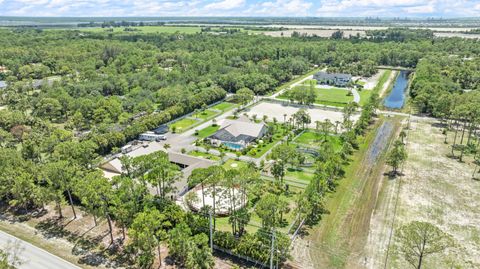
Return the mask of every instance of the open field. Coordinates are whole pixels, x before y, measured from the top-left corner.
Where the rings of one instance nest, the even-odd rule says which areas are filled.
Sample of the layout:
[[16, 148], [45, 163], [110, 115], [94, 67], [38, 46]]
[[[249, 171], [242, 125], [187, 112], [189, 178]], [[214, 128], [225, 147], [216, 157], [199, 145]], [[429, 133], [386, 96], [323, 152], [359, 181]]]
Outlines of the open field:
[[[276, 37], [291, 37], [291, 36], [293, 32], [297, 32], [303, 35], [304, 34], [311, 36], [315, 35], [321, 37], [331, 37], [332, 34], [338, 30], [324, 29], [293, 29], [295, 30], [290, 30], [274, 31], [264, 32], [264, 34], [269, 36]], [[359, 35], [362, 37], [366, 36], [365, 35], [365, 31], [359, 30], [348, 30], [344, 31], [344, 37], [349, 37], [350, 35], [354, 36]]]
[[218, 110], [222, 111], [226, 111], [236, 107], [238, 106], [237, 104], [228, 102], [223, 102], [221, 103], [220, 103], [211, 107], [210, 109]]
[[214, 134], [220, 127], [218, 125], [214, 126], [212, 126], [214, 125], [210, 126], [198, 131], [198, 135], [197, 136], [201, 138], [205, 138]]
[[[375, 206], [380, 185], [379, 182], [384, 170], [384, 160], [385, 152], [394, 139], [400, 126], [401, 118], [380, 118], [376, 124], [370, 128], [369, 133], [359, 141], [360, 149], [353, 154], [352, 162], [345, 168], [345, 178], [340, 180], [336, 191], [327, 196], [326, 205], [327, 212], [318, 224], [307, 231], [309, 235], [296, 241], [294, 252], [294, 257], [300, 257], [295, 261], [301, 264], [303, 268], [354, 268], [358, 267], [357, 261], [362, 245], [368, 234], [369, 223], [371, 214]], [[352, 258], [355, 262], [351, 262]]]
[[239, 169], [239, 170], [243, 169], [247, 167], [247, 163], [242, 161], [238, 161], [234, 159], [229, 159], [222, 165], [226, 170], [235, 169]]
[[285, 178], [288, 179], [299, 181], [303, 181], [306, 185], [307, 184], [310, 182], [314, 175], [314, 170], [310, 169], [300, 168], [302, 169], [296, 169], [288, 168], [285, 174]]
[[[404, 176], [393, 180], [383, 179], [385, 185], [382, 191], [381, 200], [372, 218], [371, 232], [365, 249], [368, 257], [368, 268], [377, 268], [387, 260], [387, 268], [404, 268], [408, 266], [404, 259], [396, 252], [394, 247], [396, 240], [394, 232], [390, 246], [388, 240], [392, 227], [397, 228], [406, 223], [416, 220], [430, 222], [454, 237], [456, 246], [443, 255], [435, 255], [425, 258], [424, 268], [480, 268], [480, 199], [480, 182], [471, 179], [473, 168], [470, 157], [463, 163], [449, 157], [451, 142], [444, 144], [444, 137], [438, 121], [431, 119], [413, 119], [411, 124], [411, 128], [408, 132], [407, 149], [409, 156], [403, 171]], [[396, 210], [394, 215], [395, 202], [397, 202]], [[387, 247], [389, 251], [387, 256]], [[452, 134], [448, 135], [453, 138]]]
[[[294, 143], [302, 144], [310, 147], [314, 147], [316, 148], [320, 147], [323, 142], [324, 137], [323, 136], [323, 135], [314, 131], [306, 131], [293, 140]], [[332, 143], [333, 147], [335, 150], [340, 151], [342, 146], [342, 144], [341, 140], [339, 136], [329, 135], [327, 137], [327, 141], [328, 143]]]
[[[143, 26], [141, 27], [127, 27], [130, 29], [134, 29], [134, 32], [147, 33], [178, 33], [176, 32], [187, 34], [192, 34], [201, 32], [201, 27], [187, 26], [184, 27], [180, 26]], [[90, 28], [78, 28], [82, 31], [93, 32], [106, 32], [104, 33], [113, 32], [117, 33], [119, 32], [132, 33], [129, 31], [124, 31], [125, 27], [106, 28], [96, 27]]]
[[170, 125], [170, 130], [173, 130], [173, 128], [176, 128], [176, 132], [179, 133], [183, 132], [183, 131], [187, 130], [200, 121], [194, 119], [188, 118], [184, 118]]
[[317, 96], [316, 99], [316, 103], [321, 104], [333, 106], [343, 106], [353, 101], [353, 97], [352, 95], [348, 95], [350, 91], [346, 89], [336, 88], [330, 88], [326, 89], [322, 88], [316, 88], [315, 91]]
[[[268, 102], [262, 102], [248, 109], [246, 113], [250, 116], [253, 115], [257, 115], [257, 118], [261, 118], [265, 115], [270, 119], [276, 118], [279, 123], [283, 123], [285, 114], [287, 121], [294, 113], [298, 111], [301, 107], [291, 105], [286, 102], [284, 104]], [[305, 109], [311, 117], [312, 123], [307, 127], [315, 128], [315, 121], [323, 121], [328, 118], [333, 123], [336, 121], [343, 121], [343, 113], [339, 111], [328, 110], [326, 109], [308, 107]], [[359, 115], [353, 115], [351, 119], [355, 122], [358, 119]]]
[[[315, 103], [324, 105], [333, 106], [338, 106], [343, 107], [354, 99], [352, 95], [348, 95], [349, 91], [348, 89], [344, 88], [328, 87], [330, 88], [319, 88], [315, 88], [316, 98]], [[277, 97], [278, 99], [289, 100], [285, 93]], [[300, 88], [306, 90], [310, 87], [306, 86], [298, 86], [294, 88]]]
[[191, 117], [198, 119], [206, 120], [213, 117], [217, 115], [218, 113], [217, 111], [209, 110], [211, 109], [207, 109], [205, 110], [191, 115]]

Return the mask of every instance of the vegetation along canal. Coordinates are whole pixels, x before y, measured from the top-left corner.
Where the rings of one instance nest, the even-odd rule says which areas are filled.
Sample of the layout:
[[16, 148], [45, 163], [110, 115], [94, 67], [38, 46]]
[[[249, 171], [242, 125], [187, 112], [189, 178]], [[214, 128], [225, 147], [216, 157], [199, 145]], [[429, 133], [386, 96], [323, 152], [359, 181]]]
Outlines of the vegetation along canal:
[[400, 109], [404, 106], [406, 94], [406, 90], [408, 86], [408, 77], [410, 72], [408, 71], [402, 70], [398, 76], [397, 77], [394, 85], [392, 90], [388, 96], [389, 97], [385, 98], [384, 105], [386, 108], [393, 109]]

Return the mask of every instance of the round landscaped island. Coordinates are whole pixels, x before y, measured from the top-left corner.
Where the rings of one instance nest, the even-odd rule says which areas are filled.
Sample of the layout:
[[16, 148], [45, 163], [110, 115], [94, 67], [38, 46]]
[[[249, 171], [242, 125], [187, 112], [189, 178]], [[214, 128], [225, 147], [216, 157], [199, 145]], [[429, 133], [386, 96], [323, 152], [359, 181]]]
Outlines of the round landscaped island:
[[[247, 202], [247, 199], [243, 192], [238, 189], [240, 188], [229, 188], [221, 186], [215, 186], [215, 214], [218, 216], [228, 216], [231, 211], [240, 209], [246, 206]], [[211, 186], [204, 186], [203, 191], [200, 185], [194, 188], [184, 195], [183, 199], [185, 203], [192, 211], [199, 212], [204, 206], [208, 207], [213, 208], [214, 196], [214, 188]]]

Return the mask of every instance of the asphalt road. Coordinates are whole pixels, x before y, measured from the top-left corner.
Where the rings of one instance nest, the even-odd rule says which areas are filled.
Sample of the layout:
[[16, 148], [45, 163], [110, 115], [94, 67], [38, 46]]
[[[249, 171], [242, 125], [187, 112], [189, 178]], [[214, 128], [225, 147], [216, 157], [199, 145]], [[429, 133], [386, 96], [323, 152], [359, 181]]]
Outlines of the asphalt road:
[[29, 243], [19, 239], [0, 230], [0, 249], [4, 249], [7, 245], [12, 246], [16, 241], [20, 242], [20, 250], [18, 255], [22, 263], [18, 268], [21, 269], [79, 269], [81, 268], [56, 256]]

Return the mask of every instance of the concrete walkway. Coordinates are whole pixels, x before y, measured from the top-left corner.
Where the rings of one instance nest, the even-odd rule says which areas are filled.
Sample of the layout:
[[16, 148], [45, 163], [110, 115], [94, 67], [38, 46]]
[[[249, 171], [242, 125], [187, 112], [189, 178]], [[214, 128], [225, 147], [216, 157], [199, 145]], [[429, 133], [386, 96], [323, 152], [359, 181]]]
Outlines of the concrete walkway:
[[10, 247], [17, 242], [20, 244], [20, 253], [17, 254], [22, 262], [23, 263], [17, 267], [20, 269], [29, 269], [33, 268], [38, 269], [79, 269], [81, 268], [65, 260], [33, 245], [29, 243], [19, 239], [7, 233], [0, 231], [0, 249], [4, 249], [5, 247], [10, 246]]
[[357, 103], [358, 105], [360, 102], [360, 96], [358, 91], [354, 88], [352, 88], [351, 91], [353, 95], [354, 99], [353, 102]]

